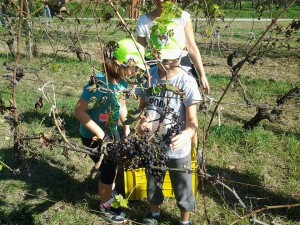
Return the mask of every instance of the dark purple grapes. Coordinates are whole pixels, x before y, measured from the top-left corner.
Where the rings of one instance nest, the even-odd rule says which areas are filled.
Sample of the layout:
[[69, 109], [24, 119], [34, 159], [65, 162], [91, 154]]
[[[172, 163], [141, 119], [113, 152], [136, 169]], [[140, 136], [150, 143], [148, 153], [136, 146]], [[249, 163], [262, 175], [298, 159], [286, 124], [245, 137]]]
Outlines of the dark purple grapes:
[[179, 122], [179, 115], [175, 113], [172, 116], [172, 121], [171, 128], [170, 126], [167, 130], [167, 132], [162, 138], [163, 140], [167, 146], [170, 146], [171, 142], [171, 139], [175, 136], [181, 133], [184, 127], [184, 123], [183, 122]]
[[166, 168], [166, 164], [168, 157], [165, 152], [162, 148], [153, 144], [152, 142], [148, 141], [149, 137], [149, 133], [146, 133], [142, 135], [132, 135], [123, 139], [119, 141], [108, 143], [106, 147], [107, 155], [110, 159], [116, 160], [123, 164], [125, 169], [131, 169], [146, 168], [146, 173], [155, 177], [159, 187], [162, 187], [164, 178], [164, 171], [151, 168], [153, 167]]

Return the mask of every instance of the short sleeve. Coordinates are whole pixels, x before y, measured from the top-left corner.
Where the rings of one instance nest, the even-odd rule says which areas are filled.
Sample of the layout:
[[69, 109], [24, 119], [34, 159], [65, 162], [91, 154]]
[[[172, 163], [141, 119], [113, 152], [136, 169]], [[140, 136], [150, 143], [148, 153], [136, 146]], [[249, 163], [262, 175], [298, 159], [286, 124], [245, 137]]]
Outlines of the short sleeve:
[[146, 37], [147, 35], [145, 29], [146, 24], [145, 17], [147, 16], [143, 15], [138, 19], [138, 20], [135, 33], [137, 35], [135, 36], [142, 37]]
[[[101, 92], [97, 90], [95, 91], [90, 91], [90, 86], [88, 81], [85, 86], [84, 85], [83, 90], [81, 95], [81, 99], [83, 99], [83, 100], [88, 102], [93, 98], [95, 98], [100, 99], [102, 96]], [[105, 82], [105, 77], [101, 72], [96, 74], [96, 77], [104, 82]]]
[[93, 92], [89, 91], [89, 83], [87, 83], [84, 87], [82, 92], [81, 99], [83, 99], [85, 101], [89, 102], [92, 97], [94, 97], [94, 96]]
[[120, 82], [121, 87], [120, 90], [123, 91], [128, 90], [128, 83], [126, 81], [122, 80]]
[[203, 99], [200, 93], [196, 80], [192, 77], [189, 77], [191, 78], [187, 80], [184, 86], [184, 90], [186, 95], [185, 97], [186, 100], [183, 102], [186, 107], [190, 106], [194, 104], [200, 103], [202, 100]]
[[183, 26], [185, 27], [185, 26], [188, 20], [189, 21], [191, 17], [191, 16], [188, 12], [184, 11], [182, 11], [181, 21]]

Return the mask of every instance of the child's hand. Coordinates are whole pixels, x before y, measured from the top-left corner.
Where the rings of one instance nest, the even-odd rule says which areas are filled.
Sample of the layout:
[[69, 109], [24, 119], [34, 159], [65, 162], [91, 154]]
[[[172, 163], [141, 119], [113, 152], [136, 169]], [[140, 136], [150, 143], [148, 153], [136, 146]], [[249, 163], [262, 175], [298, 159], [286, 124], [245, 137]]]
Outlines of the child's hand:
[[140, 121], [139, 129], [138, 129], [140, 134], [141, 133], [147, 132], [151, 130], [151, 125], [148, 118], [147, 118], [143, 116]]
[[103, 139], [96, 136], [95, 136], [92, 138], [93, 142], [97, 142], [98, 140], [102, 140], [104, 142], [109, 142], [111, 140], [109, 136], [105, 135]]
[[186, 132], [183, 131], [182, 133], [175, 136], [171, 139], [171, 143], [170, 146], [171, 150], [175, 151], [180, 149], [184, 148], [189, 141], [191, 141], [191, 139], [190, 135]]

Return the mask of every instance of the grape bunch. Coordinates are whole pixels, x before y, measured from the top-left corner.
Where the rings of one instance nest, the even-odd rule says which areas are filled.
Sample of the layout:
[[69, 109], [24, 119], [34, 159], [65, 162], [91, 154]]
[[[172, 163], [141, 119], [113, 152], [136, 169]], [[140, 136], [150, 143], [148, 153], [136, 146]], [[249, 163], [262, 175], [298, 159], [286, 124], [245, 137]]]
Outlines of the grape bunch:
[[162, 148], [156, 145], [149, 141], [149, 133], [138, 135], [134, 134], [119, 141], [108, 143], [106, 147], [107, 155], [110, 158], [119, 161], [124, 165], [125, 169], [136, 169], [142, 167], [146, 168], [146, 173], [155, 177], [158, 186], [162, 187], [164, 179], [164, 171], [162, 170], [153, 169], [152, 167], [166, 168], [166, 162], [168, 159], [168, 157]]
[[183, 122], [179, 122], [179, 115], [175, 113], [172, 116], [172, 121], [171, 119], [172, 126], [167, 129], [167, 133], [162, 137], [163, 140], [167, 146], [170, 146], [171, 142], [171, 139], [175, 136], [179, 134], [181, 134], [182, 130], [183, 130], [184, 124]]

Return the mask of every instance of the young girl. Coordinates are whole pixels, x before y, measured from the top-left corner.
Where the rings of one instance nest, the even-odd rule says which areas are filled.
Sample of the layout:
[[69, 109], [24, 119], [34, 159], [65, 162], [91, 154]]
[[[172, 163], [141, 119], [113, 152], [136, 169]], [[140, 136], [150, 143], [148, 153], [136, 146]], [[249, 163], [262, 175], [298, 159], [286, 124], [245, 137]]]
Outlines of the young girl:
[[[82, 141], [85, 146], [94, 148], [98, 146], [98, 140], [102, 140], [107, 141], [112, 139], [119, 140], [119, 135], [117, 129], [119, 118], [122, 123], [126, 120], [127, 110], [123, 92], [129, 88], [124, 79], [136, 75], [138, 69], [146, 70], [142, 60], [144, 52], [144, 48], [138, 44], [139, 51], [131, 39], [124, 39], [116, 43], [111, 42], [105, 47], [106, 53], [104, 56], [105, 61], [103, 68], [107, 72], [107, 76], [101, 72], [92, 77], [88, 84], [84, 87], [81, 97], [76, 105], [75, 114], [80, 123], [80, 133]], [[121, 211], [111, 207], [112, 200], [112, 192], [117, 172], [117, 163], [106, 158], [101, 164], [100, 168], [101, 176], [98, 185], [98, 190], [100, 198], [100, 210], [102, 218], [111, 223], [122, 223], [127, 221], [126, 215]], [[130, 132], [128, 125], [123, 124], [124, 135], [128, 135]], [[99, 157], [91, 157], [95, 163], [99, 161]]]

